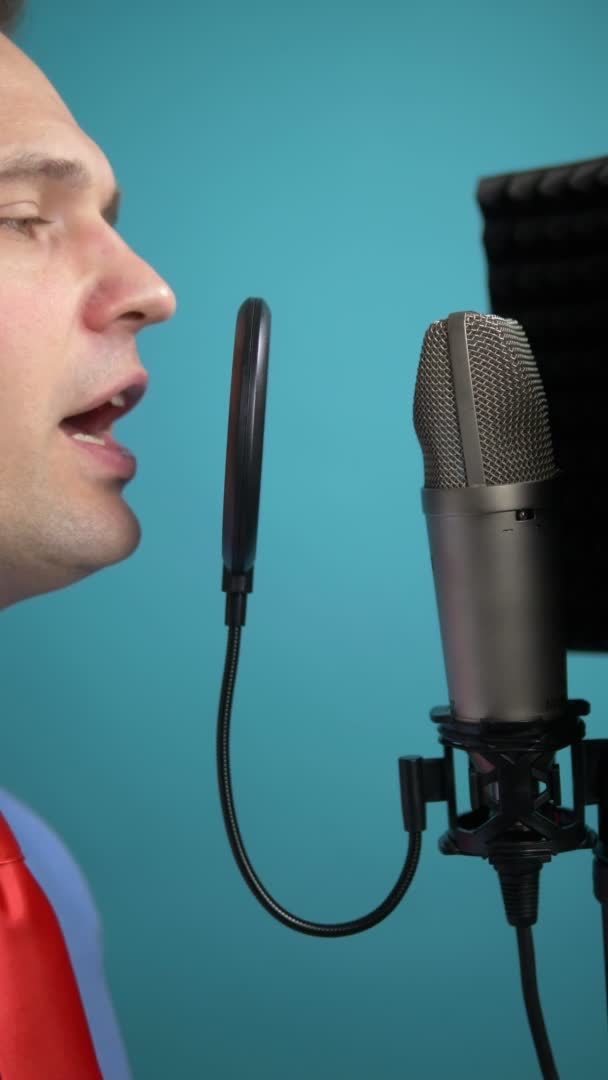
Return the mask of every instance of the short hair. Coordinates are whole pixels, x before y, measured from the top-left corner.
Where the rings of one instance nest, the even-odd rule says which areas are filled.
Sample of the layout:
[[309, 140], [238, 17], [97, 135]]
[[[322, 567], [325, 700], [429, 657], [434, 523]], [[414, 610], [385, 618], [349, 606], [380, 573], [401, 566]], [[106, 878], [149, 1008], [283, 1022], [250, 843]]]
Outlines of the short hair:
[[8, 34], [13, 30], [19, 18], [22, 14], [25, 6], [25, 0], [0, 0], [0, 32]]

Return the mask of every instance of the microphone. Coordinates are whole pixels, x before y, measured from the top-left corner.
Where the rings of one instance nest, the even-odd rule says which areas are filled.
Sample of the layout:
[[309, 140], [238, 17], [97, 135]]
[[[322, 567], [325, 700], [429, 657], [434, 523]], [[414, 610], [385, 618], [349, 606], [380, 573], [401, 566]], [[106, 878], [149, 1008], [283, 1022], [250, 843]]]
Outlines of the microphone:
[[564, 603], [560, 586], [559, 471], [555, 464], [544, 389], [524, 331], [514, 320], [466, 311], [431, 324], [424, 337], [414, 396], [414, 424], [424, 458], [423, 506], [426, 518], [452, 717], [455, 721], [492, 723], [558, 719], [562, 715], [567, 701]]
[[555, 853], [584, 843], [583, 833], [559, 806], [559, 769], [554, 763], [554, 750], [575, 740], [560, 729], [568, 727], [565, 614], [561, 588], [560, 479], [554, 457], [544, 389], [524, 331], [514, 320], [466, 311], [431, 324], [424, 337], [414, 396], [414, 423], [424, 459], [423, 506], [426, 516], [450, 703], [449, 710], [433, 710], [450, 763], [453, 746], [468, 751], [472, 811], [456, 818], [453, 777], [447, 786], [451, 828], [440, 846], [445, 853], [479, 854], [488, 859], [498, 872], [508, 922], [516, 928], [524, 1001], [542, 1075], [547, 1080], [557, 1080], [558, 1076], [540, 1005], [531, 928], [537, 917], [540, 869]]

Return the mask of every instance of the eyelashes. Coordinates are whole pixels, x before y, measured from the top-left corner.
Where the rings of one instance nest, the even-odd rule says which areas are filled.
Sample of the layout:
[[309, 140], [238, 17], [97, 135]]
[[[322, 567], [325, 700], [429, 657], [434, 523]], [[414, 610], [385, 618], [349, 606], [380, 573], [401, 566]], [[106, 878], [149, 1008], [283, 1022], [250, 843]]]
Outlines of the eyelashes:
[[50, 224], [50, 222], [39, 217], [29, 217], [25, 218], [0, 218], [0, 228], [5, 228], [26, 236], [33, 237], [36, 227]]

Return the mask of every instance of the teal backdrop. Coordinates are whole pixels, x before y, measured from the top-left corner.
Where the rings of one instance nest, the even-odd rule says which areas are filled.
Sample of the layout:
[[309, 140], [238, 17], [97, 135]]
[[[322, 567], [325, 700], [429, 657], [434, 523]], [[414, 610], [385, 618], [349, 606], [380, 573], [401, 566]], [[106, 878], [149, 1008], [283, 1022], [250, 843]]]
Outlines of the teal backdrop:
[[[608, 9], [603, 2], [427, 3], [195, 0], [30, 0], [17, 40], [46, 71], [86, 131], [105, 149], [125, 193], [120, 232], [171, 281], [180, 302], [174, 321], [141, 335], [141, 356], [151, 375], [148, 397], [120, 429], [139, 457], [139, 472], [125, 495], [142, 521], [143, 540], [134, 557], [66, 591], [30, 600], [3, 613], [2, 783], [40, 812], [63, 836], [86, 871], [103, 917], [108, 974], [137, 1080], [438, 1080], [445, 1077], [534, 1078], [538, 1075], [520, 993], [514, 933], [506, 924], [494, 870], [476, 860], [446, 860], [436, 850], [445, 810], [432, 807], [416, 883], [394, 915], [364, 936], [328, 941], [299, 936], [273, 921], [252, 897], [234, 867], [215, 791], [214, 731], [225, 640], [220, 547], [227, 409], [236, 310], [246, 295], [263, 295], [273, 312], [262, 500], [255, 588], [248, 611], [234, 714], [234, 784], [245, 840], [260, 876], [283, 904], [310, 919], [344, 921], [374, 907], [397, 879], [405, 849], [397, 777], [399, 755], [438, 752], [428, 708], [446, 700], [446, 690], [424, 522], [420, 507], [421, 459], [410, 416], [421, 339], [428, 322], [464, 307], [488, 309], [475, 187], [479, 175], [607, 154], [605, 51]], [[563, 1080], [604, 1076], [607, 1050], [599, 910], [592, 895], [590, 855], [564, 855], [543, 871], [537, 957], [547, 1023]], [[592, 699], [591, 736], [608, 733], [608, 659], [579, 655], [570, 661], [570, 693]]]

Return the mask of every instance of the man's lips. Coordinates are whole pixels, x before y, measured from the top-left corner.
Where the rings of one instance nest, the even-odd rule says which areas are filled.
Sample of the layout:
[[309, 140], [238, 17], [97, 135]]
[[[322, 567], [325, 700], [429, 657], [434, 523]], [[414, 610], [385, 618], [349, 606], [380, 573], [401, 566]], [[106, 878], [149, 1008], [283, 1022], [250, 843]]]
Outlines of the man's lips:
[[114, 421], [134, 408], [145, 392], [148, 380], [147, 374], [141, 369], [129, 378], [102, 391], [86, 405], [83, 411], [75, 413], [62, 420], [59, 426], [76, 448], [88, 453], [90, 461], [94, 460], [123, 479], [130, 479], [136, 471], [136, 460], [133, 454], [113, 438], [111, 428]]
[[130, 480], [135, 475], [137, 464], [135, 456], [126, 448], [114, 440], [108, 431], [97, 437], [103, 439], [103, 446], [98, 442], [85, 441], [91, 437], [85, 435], [84, 439], [78, 437], [78, 433], [74, 434], [64, 429], [64, 434], [68, 437], [74, 448], [87, 456], [87, 460], [94, 462], [124, 480]]
[[[102, 390], [93, 398], [79, 406], [61, 421], [61, 425], [91, 433], [104, 430], [104, 425], [111, 424], [113, 420], [125, 415], [134, 408], [146, 392], [148, 381], [147, 372], [140, 368]], [[122, 405], [112, 404], [112, 398], [122, 398]]]

